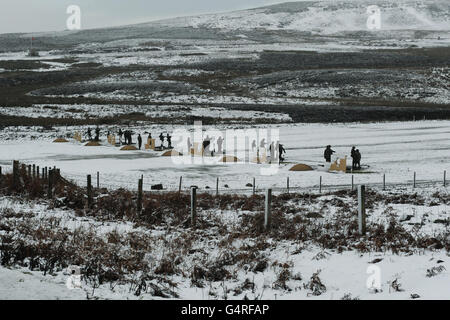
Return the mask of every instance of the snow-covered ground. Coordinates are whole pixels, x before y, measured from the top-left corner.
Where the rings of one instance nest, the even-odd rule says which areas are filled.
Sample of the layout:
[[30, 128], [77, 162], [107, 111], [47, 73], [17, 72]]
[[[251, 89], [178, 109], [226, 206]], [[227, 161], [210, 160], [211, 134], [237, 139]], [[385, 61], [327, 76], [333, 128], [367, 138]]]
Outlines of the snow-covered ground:
[[[131, 244], [131, 240], [136, 244], [143, 240], [147, 243], [144, 260], [147, 265], [141, 272], [126, 275], [122, 281], [109, 281], [94, 288], [87, 278], [83, 278], [80, 288], [74, 289], [66, 284], [71, 274], [66, 270], [57, 269], [47, 273], [18, 266], [0, 267], [0, 299], [161, 299], [161, 291], [168, 298], [203, 300], [210, 299], [319, 299], [329, 300], [350, 299], [450, 299], [448, 252], [444, 249], [411, 249], [406, 253], [387, 250], [366, 252], [347, 248], [343, 252], [333, 249], [323, 249], [311, 240], [277, 240], [269, 236], [254, 238], [249, 234], [237, 238], [230, 235], [242, 228], [242, 215], [250, 213], [244, 210], [203, 210], [198, 214], [213, 226], [197, 231], [180, 227], [169, 228], [154, 226], [144, 227], [125, 220], [98, 220], [94, 217], [82, 216], [72, 210], [50, 206], [47, 200], [30, 200], [1, 196], [0, 201], [0, 236], [12, 235], [8, 242], [19, 238], [26, 243], [49, 243], [42, 233], [49, 226], [55, 234], [66, 233], [76, 241], [87, 235], [106, 241], [101, 245], [118, 252], [125, 257], [132, 257], [136, 249]], [[449, 203], [444, 203], [436, 207], [431, 205], [438, 193], [445, 197], [449, 193], [443, 188], [426, 188], [419, 191], [412, 199], [424, 198], [426, 203], [408, 204], [385, 204], [383, 200], [368, 210], [368, 225], [376, 223], [387, 226], [392, 218], [399, 221], [402, 227], [416, 237], [426, 236], [431, 237], [446, 234], [449, 242], [448, 224], [436, 220], [448, 221]], [[286, 214], [291, 217], [307, 217], [309, 213], [320, 212], [316, 222], [339, 220], [342, 209], [340, 203], [349, 205], [349, 210], [354, 210], [355, 204], [352, 198], [324, 195], [308, 204], [297, 200], [297, 211]], [[218, 264], [226, 267], [217, 267], [219, 271], [229, 273], [225, 280], [202, 280], [202, 275], [196, 280], [196, 270], [211, 268]], [[170, 256], [175, 258], [174, 274], [165, 275], [163, 281], [157, 270]], [[85, 255], [86, 247], [73, 248], [81, 252], [69, 252], [69, 256], [81, 255], [85, 259], [96, 261], [96, 256]], [[147, 279], [147, 285], [135, 295], [140, 279]], [[8, 226], [16, 226], [19, 230], [25, 226], [25, 234], [21, 234]], [[217, 232], [216, 225], [226, 226], [226, 232]], [[109, 265], [102, 264], [102, 268], [109, 269]], [[315, 273], [318, 277], [311, 283]], [[95, 247], [100, 253], [103, 248]], [[262, 267], [260, 261], [266, 261]]]
[[[326, 292], [316, 297], [302, 287], [303, 281], [291, 280], [289, 284], [293, 286], [295, 290], [290, 293], [264, 288], [273, 284], [276, 280], [277, 268], [251, 278], [251, 283], [255, 283], [254, 291], [250, 291], [237, 296], [227, 295], [227, 299], [242, 299], [245, 294], [249, 299], [282, 300], [298, 299], [337, 300], [345, 298], [367, 300], [406, 300], [416, 293], [420, 299], [431, 300], [450, 300], [450, 290], [448, 284], [450, 280], [450, 275], [448, 271], [431, 278], [426, 277], [427, 269], [441, 265], [448, 267], [448, 263], [442, 264], [436, 264], [439, 260], [448, 261], [449, 257], [444, 252], [430, 253], [424, 253], [412, 256], [385, 254], [361, 254], [353, 252], [325, 255], [327, 258], [318, 261], [313, 258], [317, 255], [317, 251], [307, 251], [292, 257], [288, 254], [291, 250], [287, 247], [278, 249], [276, 253], [288, 260], [294, 265], [293, 271], [306, 277], [310, 277], [314, 273], [321, 269], [319, 276], [327, 288]], [[85, 299], [93, 290], [84, 284], [81, 288], [69, 289], [66, 284], [69, 275], [62, 273], [44, 276], [42, 272], [32, 271], [25, 268], [12, 269], [0, 267], [0, 300], [74, 300]], [[193, 288], [187, 282], [176, 289], [180, 294], [179, 299], [198, 300], [204, 300], [223, 299], [223, 289], [218, 283], [209, 288]], [[137, 297], [127, 288], [118, 286], [115, 291], [111, 291], [108, 285], [104, 285], [94, 291], [94, 297], [101, 299], [152, 299], [159, 298], [147, 293]], [[376, 265], [381, 269], [382, 285], [382, 292], [376, 293], [367, 289], [366, 283], [373, 271], [370, 267], [370, 262], [378, 258], [384, 259]], [[396, 279], [403, 291], [397, 292], [391, 287], [391, 283]], [[237, 281], [229, 285], [229, 289], [239, 285]], [[239, 278], [247, 279], [243, 271]]]
[[[177, 157], [173, 159], [160, 156], [163, 152], [145, 151], [122, 151], [118, 148], [107, 144], [104, 138], [102, 147], [86, 147], [72, 139], [67, 143], [52, 143], [53, 139], [59, 136], [73, 136], [74, 131], [85, 132], [87, 127], [60, 127], [53, 131], [43, 131], [39, 128], [7, 128], [0, 132], [0, 163], [6, 171], [11, 165], [13, 159], [41, 166], [58, 166], [61, 170], [62, 174], [84, 184], [86, 175], [100, 173], [101, 185], [113, 188], [122, 187], [137, 188], [137, 179], [144, 175], [144, 189], [149, 189], [151, 184], [162, 183], [165, 188], [174, 190], [178, 188], [179, 177], [183, 176], [183, 187], [195, 186], [215, 188], [216, 177], [220, 178], [220, 190], [226, 185], [231, 189], [246, 189], [245, 185], [255, 178], [257, 189], [263, 189], [269, 187], [286, 187], [286, 177], [290, 177], [290, 187], [317, 187], [321, 176], [323, 185], [351, 185], [351, 174], [324, 172], [323, 152], [326, 145], [331, 145], [336, 152], [335, 157], [347, 157], [349, 166], [351, 159], [349, 154], [352, 146], [356, 146], [362, 154], [363, 172], [354, 175], [354, 183], [381, 183], [385, 173], [387, 183], [412, 183], [414, 171], [418, 180], [429, 180], [442, 181], [444, 170], [450, 173], [449, 161], [450, 149], [450, 121], [412, 121], [407, 122], [372, 123], [366, 124], [299, 124], [273, 125], [269, 129], [279, 130], [280, 141], [287, 150], [286, 163], [277, 166], [272, 175], [267, 175], [260, 169], [269, 166], [246, 162], [245, 157], [241, 157], [238, 163], [219, 163], [220, 157], [202, 159], [197, 156], [192, 164], [190, 157]], [[162, 132], [170, 132], [181, 129], [193, 130], [192, 126], [142, 126], [133, 127], [135, 142], [137, 134], [141, 133], [145, 141], [148, 130], [155, 139]], [[288, 170], [296, 163], [304, 163], [312, 166], [315, 170], [307, 172], [293, 172]], [[232, 129], [237, 127], [232, 125], [215, 127], [204, 126], [204, 130], [219, 129], [225, 137], [226, 129]], [[185, 148], [185, 143], [180, 142], [178, 147], [174, 136], [172, 142], [180, 152]], [[260, 129], [269, 128], [262, 125], [251, 127]], [[107, 127], [113, 132], [117, 131], [118, 127]], [[238, 147], [238, 154], [245, 149]], [[104, 135], [108, 128], [102, 127]], [[179, 164], [180, 160], [184, 160], [183, 165]], [[250, 151], [250, 156], [256, 154]], [[238, 126], [245, 129], [250, 127]]]

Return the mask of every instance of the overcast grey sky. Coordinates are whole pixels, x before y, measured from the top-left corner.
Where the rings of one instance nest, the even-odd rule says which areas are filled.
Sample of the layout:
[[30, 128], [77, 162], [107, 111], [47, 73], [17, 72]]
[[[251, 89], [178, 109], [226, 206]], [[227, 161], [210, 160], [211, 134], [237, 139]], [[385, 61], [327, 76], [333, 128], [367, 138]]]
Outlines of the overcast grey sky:
[[82, 13], [82, 29], [138, 23], [164, 18], [207, 13], [223, 12], [250, 8], [286, 1], [278, 0], [0, 0], [0, 33], [51, 31], [57, 31], [66, 29], [66, 21], [68, 17], [66, 10], [69, 5], [79, 5]]

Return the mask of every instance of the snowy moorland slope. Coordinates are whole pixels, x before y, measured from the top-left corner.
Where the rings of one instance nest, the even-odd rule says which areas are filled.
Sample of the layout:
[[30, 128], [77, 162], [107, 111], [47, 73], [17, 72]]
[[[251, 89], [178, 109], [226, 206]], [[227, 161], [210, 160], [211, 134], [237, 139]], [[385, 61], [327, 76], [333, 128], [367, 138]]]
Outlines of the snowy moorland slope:
[[[367, 37], [386, 39], [401, 38], [415, 39], [428, 37], [446, 39], [450, 30], [450, 3], [446, 0], [403, 0], [399, 1], [385, 0], [357, 1], [346, 0], [342, 1], [306, 1], [282, 3], [270, 6], [225, 13], [173, 18], [134, 25], [86, 30], [64, 31], [27, 34], [0, 34], [0, 51], [13, 51], [26, 50], [31, 36], [36, 38], [35, 47], [42, 50], [73, 48], [81, 44], [112, 42], [122, 40], [132, 42], [137, 39], [186, 39], [192, 41], [207, 40], [220, 41], [227, 40], [263, 43], [300, 43], [321, 41], [320, 36], [345, 36], [346, 38], [360, 40]], [[374, 32], [367, 29], [367, 7], [375, 4], [381, 9], [381, 30]], [[335, 41], [340, 43], [344, 40], [337, 37]]]
[[188, 26], [196, 28], [215, 28], [236, 30], [237, 29], [249, 30], [253, 29], [309, 31], [323, 33], [336, 33], [342, 31], [366, 31], [367, 7], [371, 5], [377, 5], [381, 10], [383, 30], [449, 30], [450, 6], [449, 1], [394, 1], [378, 0], [347, 1], [324, 1], [290, 2], [254, 9], [222, 14], [203, 15], [181, 19], [166, 20], [167, 25]]

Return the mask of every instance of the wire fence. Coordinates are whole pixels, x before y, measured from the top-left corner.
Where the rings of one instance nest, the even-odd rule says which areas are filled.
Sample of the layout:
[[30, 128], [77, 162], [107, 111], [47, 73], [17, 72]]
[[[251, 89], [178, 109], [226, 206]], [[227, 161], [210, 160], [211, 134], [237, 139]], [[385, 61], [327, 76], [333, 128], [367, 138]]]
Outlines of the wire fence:
[[[261, 183], [255, 180], [244, 188], [234, 188], [218, 186], [217, 180], [212, 187], [208, 186], [198, 187], [198, 192], [214, 194], [244, 194], [242, 195], [263, 194], [269, 187], [275, 194], [290, 193], [314, 193], [331, 192], [345, 190], [356, 190], [358, 185], [362, 184], [373, 189], [383, 190], [387, 191], [397, 189], [437, 187], [447, 187], [449, 183], [446, 178], [446, 173], [445, 171], [442, 180], [412, 179], [401, 182], [384, 182], [370, 182], [366, 182], [356, 183], [352, 178], [351, 182], [338, 184], [330, 184], [322, 183], [322, 179], [316, 184], [305, 186], [299, 186], [289, 185], [293, 180], [287, 179], [284, 187]], [[124, 189], [137, 191], [138, 187], [138, 179], [134, 182], [129, 179], [106, 180], [102, 181], [101, 174], [98, 173], [100, 178], [99, 187], [111, 190]], [[176, 183], [165, 184], [163, 190], [151, 189], [152, 184], [146, 181], [144, 176], [144, 191], [150, 191], [159, 193], [176, 192], [189, 192], [193, 184], [185, 182], [183, 177]], [[86, 185], [86, 175], [76, 174], [67, 174], [66, 177], [79, 185]], [[93, 185], [97, 185], [96, 175], [93, 175]], [[222, 184], [229, 180], [221, 181]]]
[[[442, 179], [438, 180], [416, 179], [416, 174], [414, 171], [414, 177], [403, 182], [386, 182], [385, 175], [383, 175], [382, 182], [365, 182], [356, 183], [352, 175], [344, 175], [342, 175], [350, 180], [346, 183], [330, 184], [325, 183], [321, 175], [318, 183], [305, 186], [294, 186], [288, 175], [286, 182], [278, 182], [278, 186], [263, 180], [259, 180], [255, 178], [243, 188], [236, 188], [224, 187], [230, 180], [220, 180], [213, 181], [209, 181], [212, 186], [197, 187], [200, 193], [221, 194], [240, 194], [244, 195], [263, 194], [269, 187], [275, 194], [288, 193], [322, 193], [346, 190], [356, 190], [357, 186], [362, 184], [369, 188], [388, 191], [397, 189], [437, 187], [448, 187], [447, 172], [444, 170]], [[143, 190], [159, 193], [176, 192], [190, 192], [191, 187], [195, 185], [181, 176], [178, 181], [172, 181], [159, 186], [163, 189], [153, 189], [151, 184], [142, 174], [139, 178], [133, 179], [133, 178], [108, 175], [104, 175], [97, 171], [96, 173], [91, 175], [93, 187], [105, 188], [109, 190], [126, 189], [132, 191], [138, 191], [139, 179], [143, 178]], [[75, 184], [82, 187], [87, 185], [87, 174], [64, 172], [60, 174]], [[0, 166], [0, 175], [12, 171], [12, 166]], [[284, 187], [279, 185], [284, 183]]]

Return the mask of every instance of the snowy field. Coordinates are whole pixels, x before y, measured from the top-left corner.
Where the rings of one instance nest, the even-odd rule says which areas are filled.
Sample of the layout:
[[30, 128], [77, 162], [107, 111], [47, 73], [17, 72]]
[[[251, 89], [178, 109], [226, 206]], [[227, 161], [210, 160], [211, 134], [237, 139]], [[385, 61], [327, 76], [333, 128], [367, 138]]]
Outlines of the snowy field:
[[[0, 268], [0, 299], [192, 299], [196, 300], [223, 299], [314, 299], [329, 300], [352, 299], [450, 299], [448, 252], [450, 238], [448, 223], [448, 190], [443, 188], [428, 188], [417, 191], [385, 192], [381, 198], [369, 206], [367, 223], [371, 231], [367, 238], [351, 236], [350, 223], [355, 220], [355, 198], [347, 195], [323, 195], [313, 199], [295, 195], [286, 203], [293, 207], [282, 215], [288, 224], [280, 224], [271, 235], [255, 234], [252, 230], [252, 220], [259, 210], [233, 209], [220, 209], [200, 210], [198, 218], [209, 226], [194, 230], [178, 225], [141, 224], [127, 219], [119, 220], [93, 215], [84, 215], [64, 207], [56, 207], [47, 200], [30, 200], [6, 196], [0, 196], [0, 238], [5, 237], [5, 252], [12, 240], [20, 245], [17, 249], [36, 246], [37, 250], [65, 245], [57, 259], [83, 259], [77, 265], [84, 270], [80, 288], [74, 289], [66, 284], [70, 275], [67, 269], [55, 266], [49, 270], [44, 258], [33, 262], [33, 270], [28, 269], [33, 260], [26, 259], [20, 264]], [[120, 281], [109, 275], [110, 279], [98, 284], [87, 271], [101, 261], [99, 272], [121, 273]], [[381, 243], [375, 239], [381, 232], [376, 225], [393, 228], [392, 238]], [[426, 243], [426, 247], [415, 248], [411, 239], [406, 241], [406, 236]], [[308, 233], [324, 227], [320, 238]], [[447, 244], [447, 250], [436, 245], [437, 238]], [[383, 199], [397, 199], [386, 205]], [[329, 239], [329, 243], [321, 243], [318, 239]], [[116, 263], [126, 269], [118, 271]], [[341, 238], [346, 233], [348, 240]], [[374, 280], [375, 273], [380, 276]]]
[[[448, 272], [443, 273], [436, 277], [426, 278], [427, 269], [439, 266], [437, 262], [450, 258], [444, 252], [418, 254], [414, 256], [401, 256], [389, 254], [361, 254], [353, 252], [348, 252], [337, 255], [324, 255], [327, 257], [318, 261], [314, 258], [318, 253], [312, 249], [295, 256], [292, 260], [294, 272], [301, 273], [310, 276], [318, 270], [321, 270], [320, 276], [323, 282], [327, 284], [327, 292], [319, 296], [315, 296], [303, 288], [300, 281], [291, 280], [293, 286], [297, 285], [292, 293], [263, 289], [276, 281], [277, 268], [252, 278], [249, 287], [256, 283], [254, 291], [250, 290], [244, 294], [234, 296], [230, 294], [227, 298], [233, 300], [239, 300], [246, 296], [250, 299], [275, 300], [307, 299], [322, 300], [339, 300], [345, 298], [367, 300], [409, 300], [413, 294], [424, 300], [450, 300], [450, 290], [448, 284], [450, 280], [450, 276]], [[94, 291], [88, 287], [70, 290], [65, 286], [69, 275], [62, 272], [58, 274], [45, 276], [41, 272], [29, 270], [25, 268], [11, 269], [0, 267], [0, 281], [3, 285], [0, 289], [0, 300], [84, 300], [93, 292], [96, 299], [129, 299], [133, 300], [160, 299], [149, 292], [137, 297], [126, 287], [117, 287], [114, 291], [110, 290], [109, 285], [104, 285]], [[224, 299], [223, 289], [218, 283], [209, 288], [192, 288], [188, 282], [178, 287], [177, 292], [181, 293], [178, 299], [199, 300], [205, 300]], [[382, 271], [383, 281], [381, 293], [375, 293], [366, 289], [366, 282], [371, 272], [367, 274], [369, 263], [378, 258], [384, 260], [378, 264]], [[288, 258], [290, 250], [287, 244], [284, 248], [279, 248], [273, 255], [278, 254], [280, 258]], [[398, 292], [391, 288], [391, 283], [397, 279], [403, 291]], [[237, 280], [234, 284], [230, 284], [230, 289], [239, 284]], [[241, 273], [240, 277], [247, 279], [245, 273]]]
[[[407, 122], [356, 124], [298, 124], [276, 125], [269, 128], [279, 130], [280, 140], [287, 152], [285, 163], [278, 166], [273, 174], [267, 175], [260, 170], [269, 166], [247, 162], [245, 158], [236, 163], [220, 163], [220, 156], [200, 158], [196, 156], [195, 163], [190, 163], [190, 157], [161, 157], [162, 152], [148, 151], [121, 151], [120, 148], [108, 145], [104, 138], [101, 147], [86, 147], [72, 139], [67, 143], [51, 143], [57, 136], [72, 136], [75, 131], [85, 132], [86, 127], [60, 127], [55, 131], [43, 131], [36, 128], [7, 128], [0, 132], [1, 165], [8, 171], [13, 159], [41, 166], [56, 166], [61, 169], [62, 174], [84, 185], [86, 175], [100, 173], [102, 186], [112, 188], [125, 187], [136, 189], [138, 177], [144, 176], [144, 189], [149, 189], [151, 184], [162, 183], [165, 189], [178, 190], [179, 177], [183, 176], [183, 187], [187, 188], [191, 185], [215, 189], [216, 177], [220, 179], [220, 189], [245, 189], [252, 191], [246, 185], [256, 179], [256, 187], [261, 190], [268, 187], [281, 188], [286, 187], [286, 178], [290, 177], [290, 187], [316, 188], [322, 176], [322, 185], [351, 185], [351, 174], [325, 172], [324, 168], [323, 151], [325, 146], [329, 144], [336, 152], [337, 157], [348, 157], [347, 165], [351, 165], [350, 150], [354, 144], [361, 151], [363, 170], [354, 174], [354, 183], [381, 183], [385, 173], [387, 184], [396, 183], [412, 183], [414, 171], [418, 180], [442, 181], [444, 170], [450, 172], [449, 162], [450, 142], [450, 121], [417, 121]], [[150, 127], [137, 126], [132, 128], [135, 133], [134, 142], [138, 132], [146, 139], [148, 130], [156, 138], [160, 132], [170, 132], [184, 127], [155, 125]], [[288, 170], [296, 163], [303, 163], [311, 166], [316, 170], [307, 172], [293, 172]], [[176, 146], [176, 137], [173, 137], [173, 143], [178, 151], [183, 151], [185, 144], [181, 142]], [[221, 130], [234, 128], [230, 126], [214, 128]], [[108, 127], [112, 132], [116, 132], [117, 127]], [[205, 125], [206, 130], [213, 129]], [[181, 166], [179, 161], [186, 161]], [[189, 131], [194, 127], [186, 127]], [[107, 127], [102, 127], [105, 133]], [[260, 129], [267, 128], [259, 125]], [[251, 157], [254, 152], [249, 151]]]

